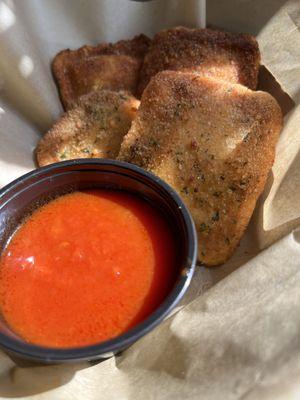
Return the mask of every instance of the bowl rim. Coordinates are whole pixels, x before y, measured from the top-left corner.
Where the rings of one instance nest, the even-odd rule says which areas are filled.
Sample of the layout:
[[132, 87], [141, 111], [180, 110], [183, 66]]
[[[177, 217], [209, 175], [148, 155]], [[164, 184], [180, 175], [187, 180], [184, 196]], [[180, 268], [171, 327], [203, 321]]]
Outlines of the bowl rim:
[[[172, 290], [160, 305], [144, 320], [126, 332], [112, 339], [96, 344], [80, 347], [61, 348], [45, 347], [20, 341], [9, 337], [5, 334], [0, 332], [0, 346], [5, 350], [25, 359], [46, 363], [91, 360], [109, 357], [115, 353], [124, 349], [145, 335], [158, 325], [170, 313], [183, 297], [191, 281], [194, 272], [197, 259], [197, 251], [198, 245], [196, 228], [191, 215], [183, 201], [174, 189], [159, 177], [133, 164], [117, 160], [105, 159], [89, 159], [77, 159], [56, 163], [43, 167], [35, 169], [19, 177], [4, 187], [0, 191], [0, 200], [12, 190], [17, 188], [20, 185], [24, 186], [29, 183], [31, 178], [35, 177], [35, 182], [46, 173], [58, 174], [61, 169], [68, 167], [76, 167], [83, 170], [85, 169], [81, 167], [88, 167], [105, 166], [109, 167], [116, 166], [126, 171], [131, 171], [147, 179], [146, 186], [152, 181], [164, 191], [172, 200], [177, 206], [184, 222], [187, 234], [187, 256], [183, 271], [177, 279]], [[117, 174], [121, 172], [113, 172]]]

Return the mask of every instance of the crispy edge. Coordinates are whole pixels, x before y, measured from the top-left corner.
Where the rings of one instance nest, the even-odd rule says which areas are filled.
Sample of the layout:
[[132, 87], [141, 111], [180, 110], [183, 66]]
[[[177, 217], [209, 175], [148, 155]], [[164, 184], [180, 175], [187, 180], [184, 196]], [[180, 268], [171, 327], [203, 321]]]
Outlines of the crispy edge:
[[[73, 65], [73, 74], [68, 76], [68, 83], [74, 82], [69, 85], [68, 89], [65, 93], [65, 99], [67, 102], [67, 109], [71, 109], [78, 101], [79, 97], [92, 91], [98, 90], [127, 91], [135, 94], [138, 81], [138, 75], [140, 67], [140, 61], [130, 56], [121, 55], [117, 56], [104, 55], [104, 57], [113, 57], [114, 59], [105, 60], [103, 59], [88, 58], [83, 60], [83, 65], [80, 65], [80, 61]], [[81, 80], [82, 85], [85, 89], [83, 94], [78, 94], [76, 90], [76, 86], [73, 79], [77, 80]], [[100, 73], [103, 85], [93, 88], [92, 87], [88, 88], [87, 84], [91, 83], [95, 83]], [[90, 79], [91, 77], [91, 81], [86, 83], [86, 79]], [[74, 73], [78, 75], [74, 78]], [[95, 65], [94, 61], [99, 63]]]
[[96, 46], [87, 45], [75, 50], [66, 49], [59, 52], [54, 58], [51, 65], [52, 74], [58, 89], [59, 96], [65, 110], [67, 110], [72, 102], [72, 85], [67, 76], [69, 66], [79, 60], [100, 55], [126, 55], [135, 58], [141, 63], [147, 51], [151, 41], [146, 35], [141, 34], [129, 40], [122, 40], [115, 43], [102, 43]]
[[[128, 103], [128, 105], [124, 111], [132, 121], [136, 113], [133, 109], [138, 108], [139, 102], [133, 95], [125, 91], [115, 92], [107, 90], [99, 90], [80, 97], [77, 105], [72, 109], [67, 111], [56, 121], [52, 127], [40, 140], [35, 150], [35, 155], [36, 161], [39, 167], [54, 163], [61, 161], [57, 156], [53, 155], [57, 151], [58, 151], [63, 138], [67, 136], [71, 137], [81, 130], [83, 121], [92, 122], [91, 112], [96, 106], [99, 107], [100, 102], [107, 104], [110, 97], [111, 101], [111, 105], [118, 98], [122, 99], [124, 95], [128, 98], [124, 99], [124, 104]], [[71, 126], [73, 129], [71, 134], [65, 131], [70, 131]], [[94, 121], [98, 121], [96, 117]]]
[[[237, 222], [232, 232], [229, 231], [230, 243], [225, 243], [223, 249], [223, 253], [219, 251], [210, 251], [210, 257], [203, 257], [203, 262], [208, 266], [213, 266], [222, 264], [228, 260], [233, 254], [240, 242], [252, 216], [257, 202], [265, 187], [270, 172], [274, 162], [277, 141], [283, 125], [283, 119], [280, 107], [275, 99], [268, 93], [259, 91], [252, 94], [255, 95], [255, 108], [260, 116], [260, 126], [252, 132], [248, 145], [244, 142], [240, 145], [234, 157], [229, 160], [232, 168], [241, 179], [244, 176], [252, 177], [246, 190], [239, 200], [242, 200], [241, 206], [236, 217]], [[236, 165], [236, 161], [241, 157], [248, 166]], [[213, 248], [213, 242], [215, 238], [211, 238], [210, 247]], [[245, 116], [247, 110], [245, 108]], [[227, 208], [230, 209], [230, 204]]]
[[[259, 113], [260, 125], [258, 129], [252, 132], [250, 145], [243, 142], [233, 159], [229, 161], [234, 163], [241, 155], [249, 165], [248, 171], [244, 166], [237, 169], [235, 165], [232, 172], [238, 177], [246, 173], [257, 178], [252, 180], [243, 195], [244, 200], [236, 215], [237, 224], [230, 233], [235, 239], [214, 249], [217, 237], [209, 237], [210, 249], [209, 254], [201, 255], [203, 235], [199, 234], [199, 260], [209, 266], [222, 264], [230, 258], [237, 246], [249, 222], [258, 199], [264, 188], [270, 170], [273, 164], [275, 153], [275, 148], [282, 125], [282, 115], [281, 110], [277, 102], [270, 94], [263, 92], [254, 92], [241, 85], [224, 82], [212, 78], [198, 77], [191, 73], [181, 73], [169, 71], [164, 71], [152, 78], [143, 95], [140, 108], [138, 114], [122, 144], [118, 159], [129, 162], [134, 162], [136, 154], [131, 152], [131, 147], [138, 141], [144, 152], [148, 150], [139, 139], [143, 135], [151, 135], [144, 126], [143, 120], [150, 118], [147, 114], [149, 107], [153, 108], [159, 93], [166, 86], [170, 85], [174, 86], [174, 80], [178, 79], [178, 88], [176, 100], [180, 102], [180, 97], [188, 96], [187, 86], [194, 86], [202, 83], [210, 85], [221, 85], [225, 87], [238, 87], [242, 91], [237, 97], [237, 103], [248, 95], [253, 106], [252, 115]], [[190, 99], [191, 104], [195, 105], [195, 90], [193, 90]], [[146, 154], [139, 154], [138, 160], [150, 159]], [[151, 170], [155, 169], [155, 160], [151, 156]], [[184, 200], [189, 203], [188, 197], [180, 193]], [[244, 106], [247, 116], [247, 101]], [[168, 105], [164, 103], [163, 108], [167, 109]], [[147, 169], [147, 164], [142, 166]], [[154, 119], [152, 112], [150, 117]], [[159, 118], [164, 117], [160, 114]], [[230, 208], [230, 204], [226, 206]]]
[[218, 52], [218, 48], [227, 49], [231, 52], [235, 51], [240, 57], [241, 72], [239, 82], [235, 83], [240, 83], [252, 89], [256, 89], [257, 86], [258, 74], [260, 63], [260, 54], [258, 44], [255, 38], [248, 34], [239, 34], [223, 31], [211, 29], [191, 29], [183, 27], [177, 27], [161, 31], [155, 35], [152, 41], [144, 60], [140, 75], [140, 80], [138, 88], [138, 95], [140, 96], [149, 82], [152, 76], [163, 70], [173, 70], [169, 63], [168, 54], [175, 55], [178, 50], [178, 43], [185, 41], [195, 48], [202, 46], [210, 46], [212, 51]]

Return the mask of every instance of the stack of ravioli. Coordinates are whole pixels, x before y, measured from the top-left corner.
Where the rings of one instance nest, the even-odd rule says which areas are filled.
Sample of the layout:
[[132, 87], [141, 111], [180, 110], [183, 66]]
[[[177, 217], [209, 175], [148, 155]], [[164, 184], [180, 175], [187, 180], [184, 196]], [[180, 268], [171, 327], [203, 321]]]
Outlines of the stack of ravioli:
[[96, 46], [85, 46], [77, 50], [63, 50], [53, 60], [52, 69], [62, 103], [66, 111], [39, 143], [36, 150], [38, 166], [76, 158], [113, 158], [133, 163], [157, 175], [171, 185], [182, 197], [192, 214], [197, 228], [199, 243], [199, 261], [208, 266], [220, 265], [230, 258], [238, 244], [248, 224], [258, 198], [262, 191], [274, 160], [275, 148], [282, 125], [282, 113], [276, 101], [270, 94], [256, 90], [260, 63], [260, 55], [257, 42], [253, 36], [206, 29], [190, 29], [179, 27], [158, 32], [151, 41], [144, 35], [112, 44], [100, 44]]

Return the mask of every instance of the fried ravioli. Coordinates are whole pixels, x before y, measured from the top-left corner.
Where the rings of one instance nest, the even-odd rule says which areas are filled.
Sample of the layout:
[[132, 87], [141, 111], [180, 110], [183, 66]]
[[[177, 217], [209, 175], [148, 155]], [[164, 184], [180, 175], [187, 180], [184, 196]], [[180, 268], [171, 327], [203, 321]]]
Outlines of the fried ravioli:
[[154, 38], [145, 59], [141, 72], [138, 93], [141, 94], [149, 82], [152, 76], [159, 72], [164, 70], [193, 71], [205, 76], [216, 77], [234, 83], [240, 83], [252, 89], [256, 89], [260, 59], [260, 55], [257, 42], [253, 36], [244, 34], [238, 34], [208, 29], [191, 29], [180, 27], [160, 31]]
[[86, 45], [76, 50], [64, 50], [57, 54], [52, 63], [52, 71], [58, 87], [62, 103], [65, 109], [69, 109], [74, 106], [79, 96], [86, 94], [94, 90], [103, 89], [116, 90], [114, 91], [123, 90], [128, 91], [133, 94], [136, 94], [139, 73], [144, 56], [151, 40], [144, 35], [140, 35], [130, 40], [123, 40], [114, 44], [108, 43], [100, 44], [94, 47]]
[[136, 114], [140, 102], [127, 92], [116, 92], [105, 90], [93, 92], [80, 98], [77, 106], [65, 113], [44, 136], [40, 141], [36, 149], [36, 154], [38, 165], [43, 166], [60, 161], [78, 158], [115, 158], [118, 154], [123, 137], [127, 133]]
[[136, 118], [122, 144], [118, 159], [136, 164], [156, 174], [173, 186], [183, 199], [193, 215], [199, 238], [199, 260], [209, 266], [217, 265], [225, 262], [232, 254], [239, 242], [253, 212], [257, 200], [263, 189], [274, 159], [275, 147], [282, 124], [282, 113], [276, 101], [269, 93], [250, 90], [244, 86], [198, 75], [193, 73], [183, 73], [171, 71], [164, 71], [153, 77], [144, 92]]

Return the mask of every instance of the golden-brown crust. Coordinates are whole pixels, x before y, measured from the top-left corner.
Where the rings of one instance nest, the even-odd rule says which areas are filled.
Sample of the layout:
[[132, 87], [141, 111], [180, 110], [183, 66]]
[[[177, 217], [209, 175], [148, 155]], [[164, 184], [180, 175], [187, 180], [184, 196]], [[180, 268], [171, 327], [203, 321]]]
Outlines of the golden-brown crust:
[[69, 109], [74, 106], [79, 96], [101, 88], [113, 90], [126, 90], [134, 94], [136, 93], [139, 73], [144, 56], [150, 44], [150, 39], [143, 35], [139, 35], [130, 40], [122, 40], [114, 44], [109, 43], [105, 43], [94, 46], [87, 45], [75, 50], [66, 49], [57, 54], [52, 63], [52, 71], [57, 84], [61, 100], [65, 109]]
[[149, 82], [151, 77], [163, 70], [193, 71], [199, 73], [204, 76], [216, 77], [234, 83], [240, 83], [252, 89], [256, 89], [260, 59], [260, 55], [257, 42], [253, 36], [245, 34], [238, 34], [215, 30], [207, 29], [190, 29], [182, 27], [175, 28], [164, 30], [155, 35], [144, 61], [140, 76], [138, 92], [140, 96]]
[[251, 216], [257, 200], [264, 187], [268, 173], [273, 163], [276, 142], [282, 125], [282, 117], [280, 108], [272, 96], [263, 92], [254, 92], [244, 86], [198, 75], [193, 73], [183, 73], [171, 71], [164, 71], [153, 77], [143, 94], [137, 116], [122, 143], [118, 159], [134, 163], [151, 171], [172, 185], [182, 197], [189, 208], [195, 221], [199, 239], [199, 259], [208, 266], [224, 263], [231, 255], [238, 244]]
[[136, 114], [140, 102], [127, 92], [116, 92], [105, 90], [99, 90], [83, 96], [79, 98], [77, 106], [65, 113], [44, 136], [40, 141], [36, 149], [36, 157], [39, 166], [43, 166], [53, 163], [65, 160], [79, 158], [115, 158], [118, 154], [123, 137], [128, 131], [132, 121]]

